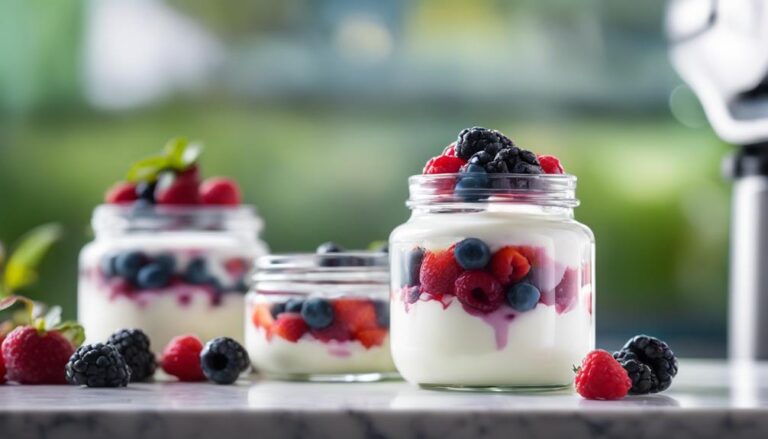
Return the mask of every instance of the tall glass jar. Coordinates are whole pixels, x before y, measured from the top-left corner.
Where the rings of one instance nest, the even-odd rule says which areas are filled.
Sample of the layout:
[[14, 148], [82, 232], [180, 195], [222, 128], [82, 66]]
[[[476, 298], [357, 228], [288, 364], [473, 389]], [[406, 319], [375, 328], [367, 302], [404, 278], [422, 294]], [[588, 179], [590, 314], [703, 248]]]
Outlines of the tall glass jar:
[[264, 256], [257, 260], [252, 292], [248, 293], [245, 330], [247, 350], [255, 368], [267, 376], [276, 379], [322, 381], [374, 381], [391, 377], [396, 375], [390, 352], [389, 321], [389, 275], [388, 256], [384, 253], [360, 252], [346, 252], [329, 254], [297, 254]]
[[428, 388], [511, 390], [559, 389], [571, 385], [574, 376], [573, 369], [594, 346], [594, 237], [589, 228], [574, 219], [576, 177], [568, 175], [535, 175], [489, 174], [481, 187], [468, 183], [453, 191], [460, 174], [416, 175], [409, 179], [411, 218], [391, 233], [390, 244], [392, 274], [391, 317], [392, 354], [398, 370], [407, 381]]
[[79, 266], [78, 317], [85, 328], [88, 341], [103, 341], [113, 332], [122, 328], [140, 328], [146, 332], [156, 347], [162, 347], [174, 336], [193, 333], [205, 340], [220, 336], [242, 340], [244, 296], [248, 288], [246, 281], [255, 258], [267, 252], [267, 245], [257, 237], [263, 226], [253, 207], [197, 207], [101, 205], [94, 210], [92, 223], [96, 238], [81, 250]]

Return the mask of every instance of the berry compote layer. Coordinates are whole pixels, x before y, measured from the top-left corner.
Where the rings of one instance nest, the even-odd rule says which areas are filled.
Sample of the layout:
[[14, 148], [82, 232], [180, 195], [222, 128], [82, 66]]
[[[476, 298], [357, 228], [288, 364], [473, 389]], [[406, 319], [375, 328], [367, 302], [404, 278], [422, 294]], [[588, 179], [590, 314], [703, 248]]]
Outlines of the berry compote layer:
[[543, 159], [514, 146], [513, 142], [498, 132], [473, 128], [425, 168], [427, 175], [411, 177], [410, 220], [394, 230], [390, 238], [392, 277], [391, 312], [392, 355], [399, 372], [407, 381], [426, 387], [510, 389], [559, 388], [572, 384], [574, 367], [594, 347], [593, 290], [593, 259], [594, 237], [589, 229], [573, 219], [575, 177], [566, 175], [555, 157]]
[[175, 336], [192, 333], [204, 339], [226, 336], [242, 340], [244, 297], [248, 289], [247, 281], [254, 259], [267, 252], [266, 245], [257, 238], [262, 224], [252, 207], [240, 205], [240, 191], [234, 182], [225, 178], [200, 179], [196, 146], [176, 139], [168, 144], [164, 155], [141, 161], [132, 167], [127, 181], [118, 183], [106, 193], [106, 204], [96, 208], [93, 218], [95, 240], [85, 246], [80, 255], [78, 313], [89, 340], [101, 341], [120, 328], [142, 328], [156, 344], [163, 346]]
[[[274, 378], [328, 381], [360, 381], [386, 378], [394, 374], [394, 365], [390, 354], [389, 331], [388, 273], [385, 254], [340, 253], [334, 256], [326, 255], [312, 262], [313, 255], [272, 256], [261, 258], [256, 268], [272, 267], [257, 271], [254, 291], [248, 295], [245, 336], [247, 349], [255, 367], [263, 373]], [[282, 271], [274, 267], [287, 263], [295, 268]]]

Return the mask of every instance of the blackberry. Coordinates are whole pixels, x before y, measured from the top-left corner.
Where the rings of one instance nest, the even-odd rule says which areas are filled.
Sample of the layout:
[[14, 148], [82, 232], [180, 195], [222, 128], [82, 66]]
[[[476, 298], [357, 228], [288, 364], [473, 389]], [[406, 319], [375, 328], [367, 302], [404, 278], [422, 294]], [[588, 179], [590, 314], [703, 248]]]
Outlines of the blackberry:
[[[665, 390], [670, 387], [672, 380], [678, 373], [678, 362], [673, 352], [666, 343], [656, 338], [645, 335], [639, 335], [630, 339], [620, 351], [614, 353], [614, 357], [624, 366], [633, 382], [633, 386], [629, 393], [638, 394], [657, 393]], [[639, 365], [647, 366], [647, 371]]]
[[479, 127], [473, 127], [462, 130], [459, 134], [456, 144], [456, 155], [464, 160], [468, 160], [477, 152], [484, 151], [493, 156], [497, 154], [502, 149], [513, 146], [513, 141], [497, 131]]
[[66, 378], [70, 384], [79, 385], [84, 385], [88, 387], [126, 387], [131, 377], [131, 370], [115, 347], [109, 344], [97, 343], [82, 346], [76, 350], [69, 360], [65, 368]]
[[131, 371], [131, 381], [136, 382], [144, 381], [152, 377], [155, 371], [157, 366], [154, 354], [150, 351], [150, 341], [147, 335], [139, 329], [123, 329], [116, 332], [109, 337], [107, 344], [114, 346], [124, 359]]
[[505, 161], [501, 160], [494, 160], [484, 165], [487, 172], [492, 174], [497, 173], [508, 173], [509, 171], [508, 167]]
[[486, 165], [494, 159], [494, 155], [490, 154], [484, 150], [482, 150], [472, 155], [468, 161], [468, 163], [480, 165]]
[[318, 260], [318, 265], [325, 267], [335, 267], [358, 266], [366, 265], [361, 259], [356, 257], [345, 255], [333, 256], [334, 254], [343, 253], [347, 251], [344, 247], [336, 243], [328, 241], [317, 247], [316, 254], [321, 255], [321, 256]]
[[241, 373], [248, 369], [250, 362], [249, 357], [246, 351], [239, 343], [232, 339], [227, 337], [219, 337], [208, 342], [203, 349], [200, 355], [202, 369], [205, 376], [210, 380], [218, 384], [231, 384], [235, 382]]

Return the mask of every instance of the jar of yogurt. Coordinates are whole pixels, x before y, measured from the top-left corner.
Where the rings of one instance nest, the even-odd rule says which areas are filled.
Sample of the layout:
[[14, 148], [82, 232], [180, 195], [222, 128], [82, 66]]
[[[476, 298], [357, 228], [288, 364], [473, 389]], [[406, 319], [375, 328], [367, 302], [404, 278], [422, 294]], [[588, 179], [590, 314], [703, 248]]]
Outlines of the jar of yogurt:
[[330, 254], [293, 254], [265, 256], [258, 259], [252, 290], [247, 296], [245, 333], [246, 347], [255, 368], [268, 377], [278, 379], [320, 381], [375, 381], [396, 376], [390, 353], [389, 320], [389, 270], [387, 253], [345, 252]]
[[[507, 143], [477, 159], [472, 159], [497, 137], [492, 138], [473, 150], [459, 141], [429, 163], [424, 174], [409, 178], [411, 218], [391, 233], [390, 244], [392, 274], [391, 317], [392, 354], [398, 370], [407, 381], [428, 388], [510, 390], [535, 390], [558, 389], [571, 386], [574, 376], [573, 369], [594, 346], [594, 237], [589, 228], [574, 219], [576, 177], [562, 173], [559, 161], [553, 173], [545, 173], [551, 162]], [[513, 168], [522, 156], [532, 167], [519, 166], [525, 173], [493, 172]]]

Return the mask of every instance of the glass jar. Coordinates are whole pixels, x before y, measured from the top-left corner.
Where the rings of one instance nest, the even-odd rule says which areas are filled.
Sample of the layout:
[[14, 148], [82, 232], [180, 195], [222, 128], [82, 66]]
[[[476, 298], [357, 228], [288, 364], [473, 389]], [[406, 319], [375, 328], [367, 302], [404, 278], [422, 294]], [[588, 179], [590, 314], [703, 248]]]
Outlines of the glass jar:
[[268, 253], [267, 245], [257, 238], [264, 224], [252, 207], [198, 207], [101, 205], [95, 209], [92, 221], [96, 239], [84, 247], [79, 256], [78, 319], [84, 325], [88, 342], [105, 341], [110, 334], [121, 328], [140, 328], [147, 333], [155, 347], [161, 349], [172, 337], [184, 334], [195, 334], [204, 340], [224, 335], [242, 341], [244, 296], [247, 291], [247, 278], [256, 257]]
[[374, 381], [395, 376], [395, 371], [390, 352], [389, 331], [389, 269], [387, 253], [346, 252], [330, 254], [294, 254], [265, 256], [258, 259], [252, 290], [247, 296], [247, 312], [245, 330], [246, 346], [254, 367], [268, 377], [277, 379], [323, 381]]
[[392, 353], [397, 369], [406, 380], [426, 388], [516, 390], [560, 389], [571, 385], [574, 377], [573, 369], [594, 346], [594, 237], [590, 229], [574, 219], [576, 177], [568, 175], [535, 175], [489, 174], [482, 185], [465, 184], [454, 187], [461, 174], [416, 175], [409, 179], [411, 218], [391, 233], [390, 246], [392, 274], [391, 314]]

